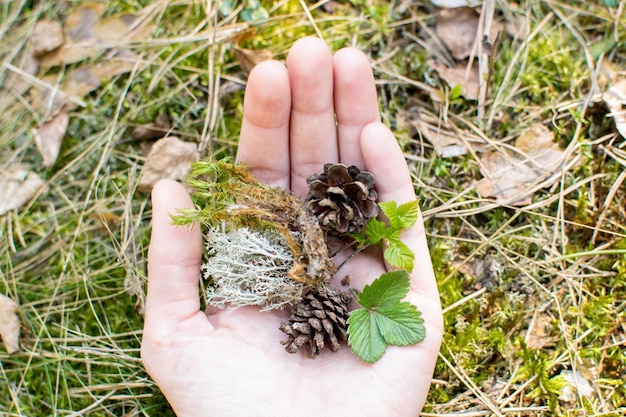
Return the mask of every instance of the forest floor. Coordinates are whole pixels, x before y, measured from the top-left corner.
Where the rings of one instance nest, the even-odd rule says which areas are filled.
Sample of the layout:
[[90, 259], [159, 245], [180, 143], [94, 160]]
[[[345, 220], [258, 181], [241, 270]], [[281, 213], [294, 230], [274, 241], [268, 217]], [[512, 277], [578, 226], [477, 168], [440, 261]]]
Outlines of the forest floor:
[[233, 156], [237, 149], [247, 71], [258, 61], [272, 57], [282, 61], [294, 41], [309, 34], [322, 37], [333, 50], [352, 45], [369, 55], [377, 82], [383, 121], [392, 128], [406, 155], [423, 212], [444, 311], [446, 335], [423, 416], [614, 416], [626, 414], [626, 141], [626, 28], [625, 2], [557, 0], [484, 1], [474, 8], [443, 9], [427, 1], [269, 1], [118, 0], [109, 2], [0, 0], [0, 277], [0, 410], [0, 416], [171, 415], [167, 402], [144, 371], [139, 358], [146, 284], [146, 261], [151, 215], [149, 192], [153, 178], [145, 174], [150, 147], [164, 137], [179, 138], [168, 150], [170, 172], [152, 175], [183, 175], [189, 163], [189, 147], [203, 156]]

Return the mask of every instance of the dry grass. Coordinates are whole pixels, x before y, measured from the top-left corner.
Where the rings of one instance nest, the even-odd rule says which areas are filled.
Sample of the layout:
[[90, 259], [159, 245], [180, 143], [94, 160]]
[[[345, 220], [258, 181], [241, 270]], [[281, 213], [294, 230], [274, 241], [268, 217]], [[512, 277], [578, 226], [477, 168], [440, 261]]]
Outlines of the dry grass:
[[[364, 2], [340, 3], [320, 2], [307, 7], [304, 1], [262, 2], [271, 17], [254, 25], [218, 14], [215, 2], [180, 1], [108, 2], [109, 12], [145, 10], [147, 23], [155, 24], [150, 38], [129, 46], [142, 57], [131, 73], [117, 76], [86, 97], [72, 110], [69, 128], [57, 163], [41, 172], [49, 185], [22, 208], [0, 216], [0, 291], [20, 304], [22, 351], [10, 356], [0, 349], [0, 399], [0, 415], [166, 415], [169, 411], [164, 399], [143, 371], [139, 359], [150, 212], [149, 196], [136, 190], [144, 158], [140, 144], [130, 139], [131, 130], [166, 111], [173, 122], [170, 134], [198, 144], [217, 155], [232, 155], [236, 150], [244, 79], [231, 46], [245, 31], [244, 47], [269, 50], [282, 60], [295, 38], [318, 33], [335, 49], [352, 44], [369, 53], [377, 76], [384, 121], [392, 126], [405, 149], [425, 216], [445, 314], [446, 336], [425, 416], [473, 416], [624, 415], [626, 270], [624, 140], [615, 130], [606, 108], [596, 100], [607, 84], [598, 62], [602, 54], [622, 78], [625, 74], [624, 5], [609, 9], [600, 2], [527, 0], [514, 7], [505, 2], [492, 2], [496, 20], [529, 28], [528, 35], [515, 38], [505, 34], [493, 56], [481, 54], [481, 72], [490, 82], [479, 101], [449, 98], [449, 87], [430, 70], [427, 59], [452, 60], [433, 29], [436, 7], [420, 2]], [[551, 128], [565, 151], [564, 164], [526, 189], [533, 201], [520, 207], [479, 196], [474, 185], [481, 179], [481, 156], [487, 149], [505, 153], [521, 133], [537, 121]], [[47, 117], [31, 108], [28, 96], [14, 97], [1, 90], [0, 168], [18, 162], [37, 169], [42, 165], [30, 131]], [[59, 19], [65, 6], [55, 1], [25, 2], [0, 2], [0, 80], [5, 79], [28, 44], [34, 23], [45, 16]], [[415, 115], [464, 142], [469, 153], [455, 158], [442, 158], [414, 126]], [[579, 371], [593, 390], [588, 397], [574, 390], [565, 401], [563, 371]], [[50, 70], [60, 78], [69, 68]]]

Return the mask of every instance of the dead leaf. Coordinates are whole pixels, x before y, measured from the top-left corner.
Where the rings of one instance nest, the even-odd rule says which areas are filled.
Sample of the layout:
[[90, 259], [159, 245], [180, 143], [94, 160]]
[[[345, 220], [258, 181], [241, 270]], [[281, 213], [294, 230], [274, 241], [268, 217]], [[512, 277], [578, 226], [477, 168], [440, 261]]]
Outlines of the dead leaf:
[[580, 370], [572, 371], [574, 370], [564, 370], [559, 374], [567, 384], [562, 387], [560, 391], [559, 400], [568, 403], [574, 403], [578, 401], [580, 397], [590, 398], [594, 394], [595, 390]]
[[33, 87], [29, 93], [29, 101], [33, 109], [37, 110], [42, 117], [48, 118], [55, 115], [65, 106], [72, 110], [78, 104], [82, 102], [82, 98], [99, 87], [101, 85], [100, 81], [93, 73], [90, 67], [80, 67], [65, 72], [60, 80], [58, 75], [49, 75], [40, 78], [41, 84]]
[[453, 133], [437, 126], [427, 123], [420, 118], [413, 121], [414, 124], [420, 134], [433, 145], [438, 154], [445, 158], [465, 155], [467, 150], [461, 140]]
[[65, 41], [62, 47], [41, 56], [41, 64], [46, 67], [76, 62], [95, 55], [101, 50], [95, 45], [97, 42], [93, 28], [97, 23], [105, 10], [105, 5], [97, 3], [88, 3], [77, 9], [68, 15], [63, 26], [63, 30]]
[[16, 71], [10, 70], [4, 82], [4, 86], [6, 89], [10, 89], [14, 91], [16, 95], [20, 96], [27, 92], [32, 85], [27, 76], [35, 76], [39, 70], [39, 62], [30, 52], [28, 53], [20, 54], [14, 64]]
[[470, 100], [477, 100], [480, 86], [480, 81], [478, 67], [475, 63], [470, 68], [468, 73], [467, 63], [459, 63], [452, 67], [447, 67], [446, 65], [438, 63], [434, 61], [430, 61], [429, 64], [451, 88], [459, 84], [462, 88], [461, 95]]
[[609, 109], [612, 117], [613, 117], [616, 128], [622, 137], [626, 139], [626, 79], [622, 79], [608, 88], [602, 96], [603, 100]]
[[451, 263], [460, 272], [471, 277], [474, 281], [474, 285], [475, 289], [485, 288], [489, 290], [499, 286], [501, 282], [500, 278], [500, 274], [502, 267], [492, 255], [487, 255], [483, 258], [475, 258], [470, 261], [462, 260], [456, 260]]
[[112, 78], [118, 75], [130, 72], [134, 69], [139, 59], [137, 55], [128, 49], [122, 48], [117, 50], [109, 56], [107, 56], [105, 61], [96, 65], [90, 67], [93, 74], [103, 83]]
[[52, 166], [56, 162], [60, 149], [61, 145], [69, 124], [69, 111], [67, 107], [63, 107], [57, 114], [38, 128], [33, 130], [35, 143], [39, 151], [43, 158], [43, 165], [46, 167]]
[[69, 14], [63, 27], [65, 42], [61, 47], [41, 56], [41, 65], [45, 67], [73, 63], [102, 54], [105, 50], [115, 47], [122, 47], [121, 42], [143, 39], [153, 31], [150, 25], [137, 26], [137, 15], [126, 14], [101, 18], [105, 7], [101, 4], [87, 4]]
[[182, 141], [176, 137], [167, 137], [156, 142], [152, 147], [146, 161], [138, 187], [141, 191], [150, 191], [154, 185], [158, 180], [168, 178], [183, 182], [190, 169], [192, 163], [198, 160], [199, 154], [196, 144]]
[[273, 58], [273, 54], [269, 50], [265, 49], [255, 50], [243, 48], [236, 46], [234, 48], [237, 58], [242, 69], [247, 76], [253, 68], [259, 63]]
[[544, 347], [552, 345], [559, 339], [551, 335], [552, 323], [551, 325], [552, 320], [550, 316], [544, 313], [539, 313], [534, 318], [525, 338], [526, 343], [528, 348], [533, 349], [543, 349]]
[[34, 56], [40, 56], [56, 49], [63, 45], [64, 41], [64, 37], [62, 28], [59, 22], [46, 19], [42, 19], [35, 24], [31, 38], [31, 47]]
[[148, 140], [157, 139], [163, 137], [171, 128], [171, 123], [167, 114], [166, 113], [162, 113], [156, 118], [155, 122], [145, 124], [141, 126], [136, 127], [133, 131], [131, 135], [133, 139], [140, 140]]
[[51, 87], [47, 88], [38, 85], [30, 90], [30, 103], [39, 113], [46, 116], [55, 114], [65, 105], [72, 110], [81, 99], [97, 89], [105, 82], [115, 76], [130, 71], [134, 68], [136, 55], [129, 50], [120, 50], [109, 59], [102, 63], [94, 65], [86, 65], [73, 69], [68, 69], [60, 80], [57, 75], [44, 76], [40, 80]]
[[484, 140], [474, 135], [467, 131], [459, 129], [444, 123], [442, 120], [427, 114], [419, 114], [411, 115], [411, 121], [421, 136], [433, 145], [434, 149], [441, 157], [446, 158], [461, 156], [466, 154], [469, 146], [476, 152], [482, 151], [485, 147]]
[[557, 171], [565, 162], [564, 153], [554, 141], [554, 133], [540, 123], [536, 123], [517, 139], [514, 150], [484, 152], [480, 158], [481, 166], [481, 173], [485, 177], [476, 184], [477, 191], [483, 197], [495, 197], [499, 202], [514, 205], [526, 205], [533, 199], [530, 193], [531, 188]]
[[442, 9], [438, 14], [436, 18], [436, 32], [447, 47], [455, 59], [462, 60], [470, 56], [473, 52], [479, 21], [479, 15], [474, 9], [467, 7], [460, 7], [451, 9]]
[[11, 210], [20, 208], [30, 200], [41, 188], [45, 186], [45, 182], [36, 174], [29, 171], [24, 165], [14, 165], [0, 171], [0, 216]]
[[12, 299], [0, 294], [0, 337], [1, 337], [6, 350], [10, 354], [19, 351], [20, 325], [17, 314], [18, 306]]

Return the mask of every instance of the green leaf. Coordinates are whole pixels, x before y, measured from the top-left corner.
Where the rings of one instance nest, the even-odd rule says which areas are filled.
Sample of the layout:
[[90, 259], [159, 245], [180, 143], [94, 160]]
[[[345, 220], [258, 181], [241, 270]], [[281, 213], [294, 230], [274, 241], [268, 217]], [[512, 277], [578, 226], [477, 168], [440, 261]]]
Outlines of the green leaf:
[[402, 204], [397, 208], [397, 214], [399, 227], [403, 229], [407, 229], [413, 226], [417, 220], [419, 213], [419, 207], [418, 200], [415, 200]]
[[412, 304], [408, 302], [402, 302], [380, 307], [375, 310], [374, 318], [379, 331], [387, 344], [401, 346], [406, 346], [423, 341], [425, 334], [424, 321], [419, 310]]
[[388, 305], [399, 302], [408, 292], [410, 282], [408, 272], [400, 270], [398, 271], [392, 271], [384, 274], [370, 284], [366, 286], [358, 296], [358, 300], [360, 305], [366, 308], [374, 308]]
[[452, 100], [459, 98], [461, 96], [463, 88], [462, 85], [458, 84], [457, 84], [450, 90], [449, 95], [449, 99]]
[[383, 239], [386, 235], [386, 231], [387, 227], [385, 223], [374, 218], [373, 218], [368, 221], [365, 229], [366, 235], [369, 240], [372, 244], [376, 244]]
[[394, 229], [388, 228], [386, 232], [386, 234], [385, 239], [388, 243], [393, 244], [400, 241], [402, 230], [400, 229]]
[[367, 362], [372, 363], [379, 359], [384, 353], [387, 345], [407, 346], [421, 342], [425, 336], [425, 330], [421, 313], [416, 307], [408, 302], [399, 301], [405, 297], [409, 290], [409, 274], [405, 271], [392, 271], [383, 275], [362, 290], [358, 298], [363, 308], [352, 311], [348, 320], [348, 342], [358, 357]]
[[351, 312], [348, 322], [348, 342], [357, 356], [364, 361], [369, 363], [373, 363], [379, 359], [384, 353], [387, 346], [383, 337], [378, 329], [376, 322], [373, 318], [371, 310], [363, 309], [358, 309]]
[[369, 241], [368, 238], [364, 232], [360, 232], [358, 233], [351, 233], [349, 234], [351, 238], [353, 238], [359, 245], [360, 246], [365, 243]]
[[394, 201], [387, 201], [379, 203], [379, 206], [385, 215], [388, 219], [390, 223], [391, 228], [397, 228], [398, 226], [397, 203]]
[[399, 240], [395, 241], [390, 241], [389, 246], [385, 250], [383, 255], [385, 259], [388, 263], [401, 269], [403, 269], [409, 272], [409, 273], [413, 271], [415, 255], [409, 247]]

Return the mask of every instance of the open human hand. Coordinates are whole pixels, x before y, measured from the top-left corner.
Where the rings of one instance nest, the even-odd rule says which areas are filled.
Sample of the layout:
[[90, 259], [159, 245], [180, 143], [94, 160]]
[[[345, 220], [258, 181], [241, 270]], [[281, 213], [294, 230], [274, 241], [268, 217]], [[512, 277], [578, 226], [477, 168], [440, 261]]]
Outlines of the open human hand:
[[[300, 353], [289, 355], [279, 342], [287, 337], [277, 328], [290, 317], [287, 311], [262, 312], [250, 306], [233, 310], [201, 310], [198, 287], [202, 249], [201, 234], [198, 226], [188, 229], [172, 225], [169, 215], [184, 207], [191, 207], [191, 200], [182, 186], [172, 181], [161, 181], [153, 190], [153, 226], [148, 258], [148, 292], [141, 355], [146, 369], [179, 416], [328, 416], [415, 416], [424, 406], [441, 341], [443, 324], [440, 303], [421, 216], [413, 227], [402, 233], [403, 242], [416, 254], [407, 301], [415, 304], [422, 313], [426, 330], [425, 341], [410, 347], [389, 346], [384, 356], [374, 364], [362, 363], [347, 346], [337, 352], [325, 351], [313, 360]], [[411, 178], [402, 153], [391, 131], [381, 124], [372, 72], [366, 56], [354, 48], [342, 49], [333, 55], [322, 40], [305, 37], [295, 43], [289, 53], [286, 67], [275, 61], [263, 62], [255, 67], [249, 77], [245, 98], [238, 161], [248, 164], [253, 174], [266, 184], [287, 188], [300, 195], [307, 193], [306, 177], [321, 172], [325, 162], [339, 162], [368, 170], [374, 175], [379, 201], [393, 200], [400, 204], [415, 199]], [[371, 248], [354, 257], [342, 270], [351, 277], [351, 285], [359, 290], [388, 270], [377, 248]]]

